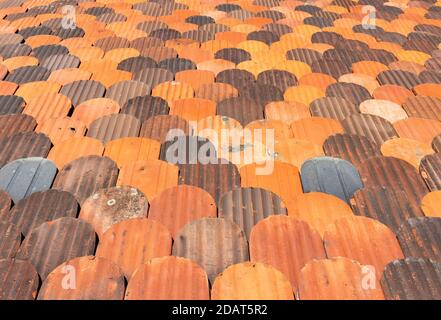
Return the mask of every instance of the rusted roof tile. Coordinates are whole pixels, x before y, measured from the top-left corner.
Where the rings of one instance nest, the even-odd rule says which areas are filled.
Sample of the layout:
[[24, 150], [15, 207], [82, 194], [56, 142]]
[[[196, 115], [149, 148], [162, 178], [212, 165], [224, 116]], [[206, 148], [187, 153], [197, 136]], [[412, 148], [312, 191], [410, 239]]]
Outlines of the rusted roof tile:
[[108, 187], [112, 187], [116, 185], [118, 174], [118, 169], [116, 164], [110, 159], [106, 157], [94, 156], [85, 156], [72, 161], [65, 165], [62, 170], [58, 173], [53, 185], [53, 189], [63, 190], [72, 193], [80, 204], [84, 202], [88, 197], [100, 189]]
[[102, 84], [96, 81], [92, 80], [79, 80], [66, 84], [61, 88], [60, 93], [70, 98], [74, 107], [85, 101], [95, 98], [99, 98], [103, 96], [106, 89]]
[[204, 270], [196, 263], [188, 259], [170, 256], [169, 257], [155, 258], [139, 266], [132, 275], [129, 281], [125, 297], [126, 300], [209, 300], [209, 294], [208, 279]]
[[69, 217], [76, 218], [78, 214], [78, 204], [73, 195], [65, 191], [51, 190], [36, 192], [16, 203], [9, 213], [2, 215], [1, 218], [4, 221], [8, 221], [18, 227], [25, 237], [34, 229], [41, 225], [43, 223], [65, 217]]
[[127, 186], [116, 186], [118, 187], [105, 188], [92, 195], [83, 202], [79, 216], [79, 218], [91, 224], [98, 235], [99, 238], [113, 225], [129, 219], [147, 217], [147, 214], [149, 206], [147, 199], [140, 191], [135, 188]]
[[423, 158], [427, 155], [433, 154], [434, 152], [430, 145], [416, 140], [404, 138], [396, 138], [386, 141], [381, 147], [381, 151], [384, 156], [396, 157], [405, 161], [411, 164], [417, 169], [420, 167], [420, 163]]
[[441, 121], [441, 100], [435, 97], [419, 96], [412, 96], [407, 98], [403, 105], [404, 110], [406, 111], [409, 116], [414, 117], [430, 119]]
[[345, 133], [349, 134], [353, 134], [363, 136], [380, 145], [384, 142], [390, 139], [398, 137], [398, 134], [395, 129], [390, 122], [380, 117], [374, 115], [360, 114], [353, 114], [353, 115], [346, 117], [341, 123], [344, 129]]
[[305, 264], [314, 259], [326, 258], [325, 251], [321, 237], [317, 231], [312, 229], [307, 223], [291, 217], [279, 216], [271, 216], [255, 224], [251, 232], [250, 241], [250, 255], [251, 261], [266, 263], [274, 267], [283, 273], [289, 280], [294, 290], [297, 288], [301, 269]]
[[141, 122], [133, 116], [125, 114], [111, 114], [102, 117], [95, 120], [89, 125], [89, 129], [86, 136], [100, 140], [103, 144], [107, 144], [110, 141], [122, 138], [129, 137], [138, 137], [141, 126]]
[[19, 96], [13, 95], [1, 95], [0, 98], [0, 115], [17, 114], [18, 114], [22, 113], [23, 109], [25, 106], [25, 102], [23, 98]]
[[239, 94], [238, 90], [229, 84], [225, 83], [215, 82], [217, 83], [211, 83], [201, 86], [196, 90], [195, 95], [196, 98], [206, 99], [211, 100], [215, 102], [218, 102], [228, 98], [237, 97]]
[[257, 82], [255, 83], [251, 83], [241, 88], [240, 92], [241, 96], [243, 96], [252, 99], [263, 106], [271, 102], [276, 101], [283, 101], [283, 91], [279, 88], [269, 84], [264, 84]]
[[339, 133], [343, 133], [343, 127], [337, 120], [317, 117], [313, 117], [292, 121], [290, 130], [291, 129], [294, 138], [302, 140], [306, 140], [314, 143], [318, 145], [322, 145], [325, 140], [331, 135]]
[[6, 221], [2, 221], [0, 224], [0, 235], [2, 240], [0, 243], [0, 259], [5, 259], [14, 258], [21, 244], [22, 238], [22, 234], [18, 227]]
[[341, 256], [350, 258], [360, 262], [361, 264], [372, 266], [372, 271], [378, 277], [380, 277], [385, 266], [391, 261], [405, 257], [404, 256], [394, 233], [387, 227], [383, 224], [373, 219], [357, 216], [347, 216], [339, 219], [327, 227], [323, 238], [327, 255], [329, 257], [336, 257]]
[[439, 237], [441, 228], [441, 218], [431, 217], [418, 217], [414, 218], [411, 218], [404, 222], [403, 223], [397, 234], [399, 242], [406, 257], [425, 258], [435, 261], [441, 261], [441, 241], [439, 241]]
[[270, 191], [259, 188], [237, 188], [224, 194], [219, 201], [219, 217], [231, 220], [240, 226], [245, 232], [249, 240], [250, 233], [255, 224], [269, 216], [274, 215], [287, 215], [287, 210], [285, 205], [279, 196]]
[[126, 114], [133, 115], [142, 122], [152, 117], [159, 115], [167, 115], [169, 112], [169, 107], [167, 101], [159, 97], [155, 97], [147, 95], [143, 96], [139, 96], [129, 99], [124, 105], [121, 110], [121, 113]]
[[104, 155], [112, 159], [121, 167], [136, 161], [147, 160], [154, 160], [158, 159], [160, 150], [160, 145], [157, 141], [145, 138], [121, 138], [119, 139], [113, 140], [107, 143], [105, 150]]
[[168, 81], [172, 81], [174, 77], [173, 75], [174, 74], [169, 71], [165, 69], [159, 68], [146, 68], [140, 70], [133, 75], [133, 80], [141, 81], [147, 85], [151, 88], [152, 88], [161, 83]]
[[294, 200], [297, 195], [303, 193], [299, 172], [298, 168], [290, 164], [284, 163], [278, 161], [268, 162], [267, 167], [264, 165], [252, 164], [246, 165], [240, 168], [241, 184], [242, 187], [257, 187], [269, 190], [280, 196], [285, 203], [289, 213], [290, 202]]
[[295, 218], [306, 222], [315, 230], [323, 237], [327, 226], [331, 224], [339, 218], [352, 215], [353, 213], [351, 207], [343, 200], [335, 196], [329, 194], [318, 192], [309, 192], [307, 193], [299, 194], [290, 204], [288, 215]]
[[240, 177], [239, 172], [235, 165], [223, 159], [216, 159], [216, 163], [202, 164], [181, 164], [179, 167], [179, 177], [178, 181], [180, 185], [185, 184], [191, 185], [202, 188], [206, 191], [218, 202], [223, 194], [240, 186]]
[[43, 67], [37, 66], [25, 66], [14, 70], [14, 71], [6, 76], [5, 81], [13, 82], [19, 85], [36, 81], [43, 81], [47, 80], [50, 74], [49, 70]]
[[78, 120], [74, 119], [70, 117], [62, 117], [58, 118], [50, 118], [39, 124], [35, 130], [37, 132], [43, 133], [47, 135], [51, 140], [52, 144], [57, 145], [71, 138], [78, 137], [78, 138], [83, 137], [86, 131], [86, 127], [85, 124]]
[[1, 189], [0, 190], [0, 217], [8, 213], [11, 208], [12, 202], [12, 200], [7, 192]]
[[130, 162], [122, 167], [119, 173], [117, 185], [127, 185], [135, 187], [142, 191], [150, 202], [164, 190], [170, 187], [176, 186], [178, 183], [178, 167], [164, 161], [156, 160], [141, 160], [143, 161]]
[[6, 138], [0, 139], [0, 147], [2, 150], [0, 157], [0, 167], [1, 167], [12, 161], [22, 158], [33, 157], [46, 157], [48, 154], [52, 144], [49, 139], [46, 135], [40, 133], [30, 132], [22, 132]]
[[394, 127], [400, 138], [404, 138], [413, 139], [427, 144], [431, 144], [433, 139], [439, 134], [441, 133], [441, 121], [428, 119], [418, 118], [411, 117], [394, 123]]
[[425, 181], [431, 191], [433, 191], [441, 189], [441, 175], [440, 171], [441, 163], [441, 158], [440, 153], [436, 153], [429, 155], [425, 156], [421, 161], [420, 166], [420, 170], [421, 174]]
[[365, 161], [358, 167], [363, 183], [366, 187], [373, 186], [378, 186], [391, 187], [405, 192], [409, 200], [418, 205], [422, 197], [429, 192], [423, 180], [413, 166], [406, 162], [406, 161], [391, 157], [373, 157]]
[[390, 262], [386, 267], [381, 278], [381, 283], [386, 299], [391, 300], [437, 300], [441, 299], [441, 284], [440, 280], [441, 272], [441, 264], [426, 259], [409, 258]]
[[440, 209], [441, 203], [441, 190], [436, 190], [438, 191], [433, 191], [424, 196], [421, 201], [421, 208], [426, 216], [433, 217], [441, 217], [441, 213]]
[[69, 217], [65, 217], [49, 222], [47, 222], [34, 229], [26, 238], [16, 256], [17, 259], [27, 259], [33, 264], [43, 281], [52, 270], [62, 263], [76, 257], [93, 254], [95, 249], [95, 244], [96, 236], [91, 225], [83, 221]]
[[364, 161], [369, 158], [377, 156], [382, 156], [379, 148], [374, 142], [363, 136], [356, 135], [350, 134], [336, 134], [326, 139], [323, 145], [324, 150], [326, 155], [334, 157], [341, 158], [350, 162], [356, 167]]
[[30, 262], [26, 261], [11, 259], [2, 259], [0, 262], [0, 300], [33, 300], [36, 298], [39, 284], [39, 277], [37, 272]]
[[239, 97], [227, 98], [217, 103], [216, 114], [236, 119], [244, 126], [251, 122], [257, 120], [264, 119], [263, 112], [264, 114], [263, 105], [251, 99], [246, 97], [241, 96]]
[[369, 91], [365, 88], [357, 84], [353, 83], [348, 83], [340, 82], [329, 85], [326, 89], [326, 96], [331, 97], [341, 97], [351, 102], [356, 105], [362, 104], [360, 103], [371, 98]]
[[300, 300], [383, 300], [384, 298], [378, 279], [372, 283], [366, 277], [370, 269], [356, 261], [342, 257], [328, 259], [311, 261], [302, 269], [299, 284], [299, 296]]
[[[38, 300], [122, 300], [124, 296], [125, 282], [124, 277], [118, 266], [110, 261], [102, 258], [91, 256], [85, 256], [83, 257], [75, 258], [65, 262], [53, 270], [44, 281], [39, 291]], [[74, 287], [68, 286], [63, 288], [63, 284], [66, 286], [64, 279], [66, 276], [66, 270], [70, 270], [71, 274], [75, 274], [75, 283]]]
[[159, 222], [168, 228], [174, 239], [183, 227], [190, 222], [205, 217], [217, 217], [217, 208], [214, 200], [210, 194], [202, 189], [197, 187], [186, 185], [178, 185], [180, 186], [171, 187], [161, 192], [151, 203], [151, 205], [148, 218]]
[[110, 227], [102, 236], [96, 251], [96, 256], [108, 259], [120, 266], [121, 270], [127, 278], [130, 278], [136, 269], [141, 265], [156, 257], [169, 256], [171, 251], [172, 241], [171, 236], [167, 229], [159, 223], [151, 220], [140, 218], [135, 219], [131, 219], [120, 222]]
[[303, 118], [307, 118], [312, 117], [308, 107], [302, 103], [296, 102], [276, 101], [278, 102], [272, 102], [268, 103], [265, 107], [265, 118], [272, 120], [278, 120], [288, 124], [294, 121], [299, 120]]
[[177, 165], [185, 163], [190, 164], [195, 164], [199, 163], [203, 164], [208, 163], [215, 163], [217, 158], [217, 153], [214, 144], [204, 137], [183, 135], [179, 135], [168, 141], [161, 144], [161, 149], [159, 159]]
[[255, 76], [250, 72], [245, 70], [237, 69], [228, 69], [218, 73], [216, 76], [216, 82], [221, 83], [226, 83], [231, 85], [236, 88], [240, 91], [240, 89], [255, 81]]
[[408, 89], [412, 89], [415, 86], [421, 83], [417, 75], [407, 71], [397, 70], [388, 70], [384, 71], [377, 75], [377, 78], [380, 84], [384, 85], [391, 84], [401, 86]]
[[34, 130], [37, 125], [36, 121], [32, 116], [21, 114], [14, 115], [0, 115], [0, 138], [4, 138], [9, 137], [17, 133], [22, 132], [29, 132]]
[[74, 137], [65, 140], [59, 143], [51, 149], [48, 158], [54, 162], [60, 170], [68, 163], [74, 160], [84, 156], [95, 155], [100, 156], [103, 154], [104, 148], [103, 144], [99, 140], [87, 137]]
[[146, 57], [139, 56], [137, 57], [130, 57], [119, 62], [118, 66], [118, 70], [122, 70], [134, 73], [144, 68], [153, 68], [157, 66], [157, 64], [153, 59]]
[[89, 127], [91, 123], [99, 118], [112, 114], [119, 113], [120, 107], [116, 101], [110, 99], [104, 98], [97, 98], [95, 99], [88, 100], [76, 106], [74, 110], [72, 115], [72, 119], [80, 121], [86, 126]]
[[178, 116], [172, 115], [156, 115], [158, 116], [151, 117], [143, 122], [140, 132], [139, 136], [156, 140], [162, 143], [162, 142], [173, 139], [177, 135], [182, 135], [191, 134], [191, 130], [188, 121]]
[[114, 84], [108, 88], [105, 94], [106, 98], [112, 99], [118, 102], [120, 106], [124, 106], [124, 104], [132, 98], [140, 96], [148, 95], [153, 87], [143, 82], [134, 80], [127, 80], [125, 81], [121, 81]]
[[350, 202], [355, 214], [378, 220], [389, 227], [396, 233], [397, 233], [400, 227], [407, 219], [411, 218], [425, 216], [419, 207], [419, 206], [409, 200], [405, 192], [394, 188], [390, 187], [370, 187], [359, 190], [354, 194], [354, 198]]
[[230, 266], [223, 271], [215, 280], [212, 288], [211, 295], [213, 300], [294, 300], [292, 289], [288, 280], [280, 271], [266, 264], [253, 262], [245, 262]]
[[213, 283], [215, 277], [227, 267], [233, 264], [248, 260], [249, 259], [248, 248], [248, 244], [244, 232], [234, 223], [228, 220], [217, 218], [203, 218], [189, 223], [180, 231], [175, 240], [173, 247], [173, 255], [187, 258], [196, 262], [204, 268], [211, 283]]
[[357, 106], [353, 103], [343, 97], [337, 97], [324, 97], [313, 101], [309, 106], [312, 115], [318, 117], [330, 118], [338, 120], [342, 120], [348, 116], [355, 114], [359, 112]]

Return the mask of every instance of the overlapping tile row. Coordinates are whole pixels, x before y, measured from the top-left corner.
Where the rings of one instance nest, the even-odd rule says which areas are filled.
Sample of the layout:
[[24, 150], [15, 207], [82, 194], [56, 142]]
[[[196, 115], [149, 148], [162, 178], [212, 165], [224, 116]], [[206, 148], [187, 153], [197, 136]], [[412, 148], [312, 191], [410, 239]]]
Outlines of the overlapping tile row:
[[0, 299], [441, 299], [441, 93], [441, 1], [326, 0], [322, 1], [272, 0], [172, 0], [22, 1], [4, 0], [0, 2], [0, 236]]

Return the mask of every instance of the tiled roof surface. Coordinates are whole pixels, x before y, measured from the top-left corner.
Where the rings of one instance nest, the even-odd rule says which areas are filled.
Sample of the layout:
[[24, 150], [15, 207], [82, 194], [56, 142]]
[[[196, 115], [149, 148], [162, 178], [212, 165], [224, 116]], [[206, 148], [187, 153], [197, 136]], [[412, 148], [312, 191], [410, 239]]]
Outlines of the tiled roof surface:
[[441, 299], [441, 0], [307, 0], [0, 0], [0, 299]]

